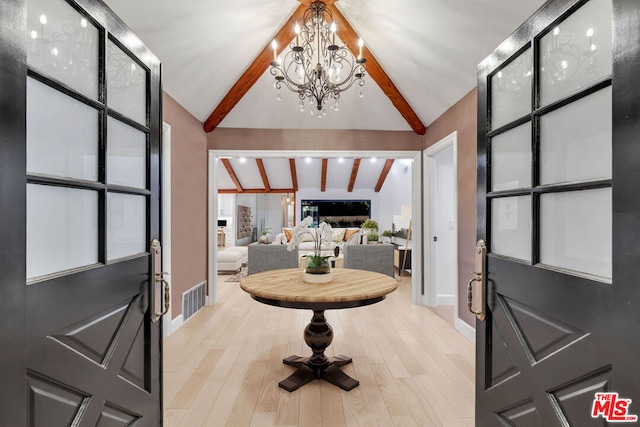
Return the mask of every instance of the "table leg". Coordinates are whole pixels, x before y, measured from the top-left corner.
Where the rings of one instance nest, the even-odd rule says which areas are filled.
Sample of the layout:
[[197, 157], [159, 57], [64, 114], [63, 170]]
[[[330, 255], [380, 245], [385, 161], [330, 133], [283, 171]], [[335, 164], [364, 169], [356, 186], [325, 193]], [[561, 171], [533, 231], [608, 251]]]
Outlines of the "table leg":
[[298, 368], [295, 372], [287, 378], [279, 383], [280, 387], [290, 392], [295, 390], [314, 379], [323, 379], [347, 391], [352, 389], [359, 385], [358, 381], [341, 371], [339, 367], [352, 362], [350, 357], [342, 355], [329, 358], [324, 354], [325, 349], [331, 344], [333, 337], [333, 330], [326, 320], [323, 310], [315, 310], [310, 322], [304, 330], [304, 340], [312, 350], [312, 356], [307, 358], [293, 355], [283, 359], [283, 363]]

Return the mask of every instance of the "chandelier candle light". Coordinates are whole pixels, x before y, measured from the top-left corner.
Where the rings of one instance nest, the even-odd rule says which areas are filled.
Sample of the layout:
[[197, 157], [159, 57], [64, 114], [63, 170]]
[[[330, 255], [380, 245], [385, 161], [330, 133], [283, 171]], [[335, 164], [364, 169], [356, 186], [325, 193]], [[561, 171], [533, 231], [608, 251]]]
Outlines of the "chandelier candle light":
[[[359, 53], [356, 59], [346, 47], [336, 45], [336, 25], [331, 12], [322, 1], [314, 1], [303, 14], [303, 25], [295, 24], [295, 39], [283, 59], [277, 56], [277, 45], [274, 39], [272, 43], [273, 55], [270, 72], [275, 78], [274, 88], [280, 90], [283, 85], [293, 92], [297, 93], [300, 100], [300, 112], [305, 110], [305, 99], [309, 99], [311, 115], [315, 114], [319, 117], [326, 115], [326, 104], [332, 99], [331, 110], [339, 111], [339, 99], [342, 91], [347, 91], [356, 81], [361, 88], [364, 84], [365, 66], [366, 60], [362, 55], [363, 40], [358, 41]], [[282, 100], [279, 92], [276, 99]], [[359, 96], [362, 97], [362, 89]]]

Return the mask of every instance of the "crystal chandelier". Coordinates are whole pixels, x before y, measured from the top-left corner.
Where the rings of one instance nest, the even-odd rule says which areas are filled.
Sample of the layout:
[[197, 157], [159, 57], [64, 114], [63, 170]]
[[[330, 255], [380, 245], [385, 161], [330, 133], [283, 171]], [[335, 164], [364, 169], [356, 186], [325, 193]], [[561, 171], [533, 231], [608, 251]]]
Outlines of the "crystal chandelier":
[[[331, 12], [322, 1], [314, 1], [304, 13], [302, 27], [296, 22], [295, 29], [295, 39], [283, 59], [277, 56], [275, 39], [272, 43], [274, 57], [271, 66], [270, 72], [275, 78], [274, 87], [279, 90], [284, 86], [298, 94], [300, 111], [305, 110], [305, 98], [309, 101], [311, 115], [316, 114], [319, 118], [326, 114], [326, 104], [332, 99], [331, 110], [338, 111], [341, 92], [349, 89], [356, 81], [361, 88], [364, 84], [365, 67], [366, 59], [362, 57], [363, 40], [358, 41], [359, 53], [356, 59], [346, 47], [336, 45], [336, 26]], [[282, 100], [279, 92], [276, 99]], [[362, 89], [359, 94], [362, 98]]]

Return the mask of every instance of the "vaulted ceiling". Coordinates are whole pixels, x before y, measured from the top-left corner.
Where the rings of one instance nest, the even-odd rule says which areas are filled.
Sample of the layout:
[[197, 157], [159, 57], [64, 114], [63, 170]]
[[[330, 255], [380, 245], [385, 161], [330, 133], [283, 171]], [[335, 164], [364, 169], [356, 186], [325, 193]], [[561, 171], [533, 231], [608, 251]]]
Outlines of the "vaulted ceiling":
[[[338, 26], [339, 36], [351, 42], [348, 26], [364, 40], [368, 56], [377, 60], [379, 70], [369, 62], [363, 98], [359, 98], [356, 90], [346, 92], [341, 99], [341, 109], [322, 118], [300, 113], [296, 94], [282, 91], [283, 100], [277, 103], [273, 80], [264, 62], [255, 70], [257, 81], [251, 87], [241, 87], [239, 102], [224, 115], [217, 126], [247, 128], [413, 130], [416, 120], [427, 126], [475, 86], [477, 64], [543, 4], [544, 0], [339, 0], [332, 6], [345, 21]], [[242, 76], [270, 45], [271, 40], [278, 35], [284, 45], [294, 37], [289, 20], [302, 5], [297, 0], [191, 0], [183, 2], [172, 0], [104, 0], [160, 59], [163, 65], [163, 86], [164, 90], [204, 124]], [[407, 121], [387, 96], [390, 81], [417, 118]], [[388, 82], [374, 74], [385, 73], [389, 78]], [[221, 107], [228, 110], [230, 103]]]
[[[544, 0], [326, 0], [338, 24], [338, 35], [350, 48], [360, 36], [365, 42], [364, 56], [368, 58], [363, 97], [353, 88], [341, 95], [339, 112], [330, 111], [322, 119], [299, 111], [297, 94], [281, 89], [282, 100], [278, 102], [268, 66], [272, 58], [270, 44], [274, 37], [283, 47], [294, 38], [293, 25], [309, 0], [192, 0], [181, 2], [173, 0], [104, 0], [160, 59], [163, 66], [163, 89], [200, 121], [208, 133], [217, 127], [277, 129], [349, 129], [413, 131], [421, 135], [429, 125], [476, 85], [477, 65], [542, 4]], [[289, 169], [276, 168], [283, 180]], [[352, 166], [340, 164], [347, 174]], [[267, 174], [270, 168], [263, 163]]]
[[[382, 188], [392, 167], [396, 173], [406, 173], [411, 164], [411, 159], [401, 159], [368, 157], [342, 158], [248, 158], [244, 157], [226, 158], [220, 158], [223, 166], [217, 170], [217, 185], [220, 193], [295, 193], [299, 188], [314, 189], [321, 193], [330, 190], [341, 190], [349, 192], [360, 189], [372, 190], [378, 193]], [[410, 185], [410, 177], [406, 184]]]

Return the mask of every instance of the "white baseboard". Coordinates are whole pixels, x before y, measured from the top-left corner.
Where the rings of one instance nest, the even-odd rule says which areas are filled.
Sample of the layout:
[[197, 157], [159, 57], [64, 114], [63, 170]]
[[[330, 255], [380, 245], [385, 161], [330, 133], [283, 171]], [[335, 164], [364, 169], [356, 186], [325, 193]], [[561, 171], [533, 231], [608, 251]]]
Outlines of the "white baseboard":
[[164, 326], [163, 334], [163, 338], [167, 338], [168, 337], [174, 332], [181, 327], [184, 322], [183, 319], [183, 315], [181, 314], [176, 317], [176, 318], [171, 320], [170, 322], [166, 322], [163, 326]]
[[455, 329], [471, 342], [475, 344], [476, 338], [475, 332], [475, 328], [471, 326], [459, 318], [455, 318]]
[[436, 300], [436, 305], [438, 306], [442, 305], [451, 306], [455, 305], [456, 301], [454, 295], [437, 295]]

